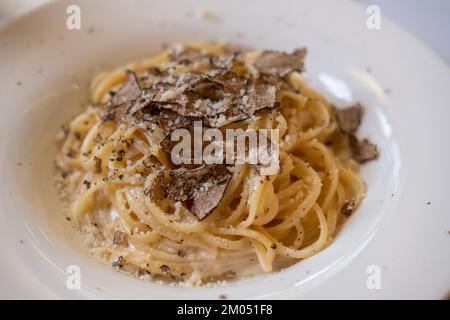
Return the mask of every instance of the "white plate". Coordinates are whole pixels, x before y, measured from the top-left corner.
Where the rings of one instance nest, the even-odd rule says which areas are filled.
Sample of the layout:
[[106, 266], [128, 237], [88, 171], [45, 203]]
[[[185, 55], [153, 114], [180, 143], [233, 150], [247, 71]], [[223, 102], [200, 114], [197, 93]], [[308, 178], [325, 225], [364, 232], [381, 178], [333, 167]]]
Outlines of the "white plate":
[[[0, 195], [0, 297], [8, 298], [218, 298], [221, 293], [233, 298], [443, 298], [450, 288], [450, 220], [448, 200], [450, 175], [447, 165], [449, 153], [447, 124], [450, 117], [450, 69], [433, 52], [383, 17], [380, 30], [367, 30], [365, 8], [351, 1], [185, 1], [107, 1], [69, 0], [49, 4], [17, 20], [0, 31], [0, 170], [1, 174]], [[269, 48], [287, 50], [302, 46], [308, 46], [307, 76], [311, 83], [338, 105], [347, 105], [355, 101], [364, 102], [367, 111], [360, 134], [371, 138], [381, 148], [381, 159], [364, 167], [363, 174], [370, 190], [362, 206], [345, 226], [334, 243], [325, 250], [285, 271], [223, 287], [209, 288], [177, 288], [142, 282], [119, 274], [89, 259], [71, 243], [52, 181], [52, 169], [55, 152], [53, 138], [60, 125], [78, 112], [86, 101], [88, 80], [96, 73], [158, 52], [164, 43], [205, 41], [224, 40], [258, 49]], [[82, 290], [69, 290], [66, 286], [66, 268], [70, 265], [81, 266]], [[76, 3], [81, 9], [81, 30], [67, 30], [66, 25], [66, 7]], [[380, 276], [381, 289], [373, 288], [373, 271]]]

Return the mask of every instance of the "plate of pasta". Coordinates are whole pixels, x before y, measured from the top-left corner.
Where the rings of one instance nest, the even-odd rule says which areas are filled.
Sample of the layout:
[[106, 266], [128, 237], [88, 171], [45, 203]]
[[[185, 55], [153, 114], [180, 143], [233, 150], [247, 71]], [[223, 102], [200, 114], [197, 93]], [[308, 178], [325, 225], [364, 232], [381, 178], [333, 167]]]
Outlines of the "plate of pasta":
[[[0, 251], [11, 259], [2, 262], [0, 278], [11, 289], [3, 297], [180, 299], [307, 298], [441, 298], [446, 294], [449, 277], [448, 264], [449, 221], [445, 199], [445, 123], [450, 69], [432, 51], [384, 18], [380, 29], [369, 28], [365, 9], [351, 1], [319, 1], [249, 2], [171, 1], [110, 1], [107, 13], [98, 2], [82, 1], [61, 1], [43, 6], [7, 25], [0, 31], [2, 112], [0, 142], [5, 151], [0, 163], [3, 181], [0, 202], [2, 243]], [[434, 273], [434, 279], [418, 278], [418, 274]]]

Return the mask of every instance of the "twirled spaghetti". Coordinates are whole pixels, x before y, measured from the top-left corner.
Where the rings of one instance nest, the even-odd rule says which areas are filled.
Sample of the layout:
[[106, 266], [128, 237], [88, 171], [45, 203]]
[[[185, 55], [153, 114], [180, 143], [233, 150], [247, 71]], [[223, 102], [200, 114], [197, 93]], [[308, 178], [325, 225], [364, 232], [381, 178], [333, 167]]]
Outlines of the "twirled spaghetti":
[[[58, 174], [58, 186], [69, 205], [68, 218], [81, 234], [91, 253], [118, 268], [135, 275], [196, 285], [277, 270], [314, 255], [330, 243], [349, 213], [358, 207], [364, 197], [366, 188], [358, 173], [358, 164], [352, 159], [349, 136], [340, 130], [334, 107], [318, 93], [306, 85], [299, 73], [294, 71], [282, 76], [289, 90], [284, 85], [279, 88], [277, 109], [261, 110], [256, 117], [235, 123], [229, 126], [280, 129], [280, 173], [269, 176], [260, 176], [253, 166], [247, 164], [235, 166], [223, 197], [217, 207], [204, 219], [200, 220], [181, 202], [165, 198], [157, 201], [145, 192], [146, 179], [154, 173], [142, 161], [152, 155], [166, 168], [172, 167], [170, 160], [155, 141], [156, 132], [145, 127], [115, 120], [104, 121], [105, 104], [127, 79], [126, 69], [136, 73], [142, 86], [151, 85], [150, 69], [158, 68], [158, 72], [170, 71], [179, 74], [190, 72], [202, 73], [209, 69], [208, 62], [201, 62], [174, 65], [169, 50], [157, 56], [98, 76], [93, 80], [91, 90], [91, 106], [73, 120], [59, 138], [60, 151], [57, 158]], [[261, 53], [245, 51], [239, 55], [240, 63], [233, 66], [233, 71], [245, 77], [254, 77], [257, 70], [251, 65]], [[230, 47], [222, 45], [189, 45], [211, 56], [221, 56], [229, 53]]]

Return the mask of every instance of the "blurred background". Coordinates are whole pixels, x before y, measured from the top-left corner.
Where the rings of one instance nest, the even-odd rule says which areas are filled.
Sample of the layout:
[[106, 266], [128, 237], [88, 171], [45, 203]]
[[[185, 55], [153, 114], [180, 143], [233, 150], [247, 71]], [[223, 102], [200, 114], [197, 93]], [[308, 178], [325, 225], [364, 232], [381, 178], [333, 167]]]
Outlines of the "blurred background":
[[[450, 0], [354, 0], [366, 5], [377, 5], [380, 7], [382, 16], [386, 16], [420, 39], [427, 44], [450, 65], [450, 43], [449, 39], [450, 23]], [[0, 27], [14, 18], [50, 1], [56, 0], [0, 0]]]

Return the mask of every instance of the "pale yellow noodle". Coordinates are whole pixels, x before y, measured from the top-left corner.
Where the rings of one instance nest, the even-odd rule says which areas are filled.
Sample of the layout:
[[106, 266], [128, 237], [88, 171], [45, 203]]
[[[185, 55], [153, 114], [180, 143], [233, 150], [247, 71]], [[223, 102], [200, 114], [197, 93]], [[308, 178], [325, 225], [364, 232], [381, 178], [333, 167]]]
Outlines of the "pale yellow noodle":
[[[167, 52], [155, 57], [98, 76], [92, 81], [91, 98], [93, 105], [70, 123], [70, 131], [78, 133], [78, 138], [69, 135], [63, 143], [58, 158], [58, 167], [77, 173], [68, 178], [73, 190], [69, 216], [78, 229], [95, 221], [101, 221], [97, 227], [105, 239], [96, 243], [96, 249], [111, 262], [119, 256], [141, 273], [145, 270], [156, 276], [166, 277], [173, 281], [197, 279], [199, 284], [210, 281], [230, 272], [239, 275], [242, 266], [255, 265], [256, 269], [268, 272], [274, 270], [275, 261], [284, 258], [288, 265], [311, 256], [323, 249], [334, 237], [345, 218], [340, 211], [351, 200], [357, 208], [365, 195], [365, 185], [350, 159], [343, 163], [324, 142], [338, 129], [332, 106], [319, 93], [308, 87], [299, 74], [290, 74], [289, 81], [300, 93], [281, 92], [279, 111], [268, 112], [252, 125], [259, 128], [276, 128], [280, 130], [281, 146], [281, 172], [269, 177], [259, 176], [250, 165], [237, 166], [221, 203], [206, 219], [199, 221], [183, 205], [166, 200], [158, 204], [144, 194], [145, 176], [138, 176], [144, 166], [141, 160], [153, 154], [167, 165], [167, 159], [153, 144], [145, 129], [101, 121], [98, 105], [108, 101], [110, 92], [126, 80], [125, 68], [142, 73], [150, 67], [163, 67], [169, 58]], [[122, 248], [109, 239], [118, 231], [125, 234], [130, 245]], [[217, 55], [227, 50], [224, 45], [194, 45]], [[126, 152], [121, 162], [110, 160], [115, 150]], [[114, 216], [100, 216], [109, 210]], [[101, 160], [101, 172], [95, 170]], [[86, 187], [84, 180], [90, 181], [90, 188]]]

